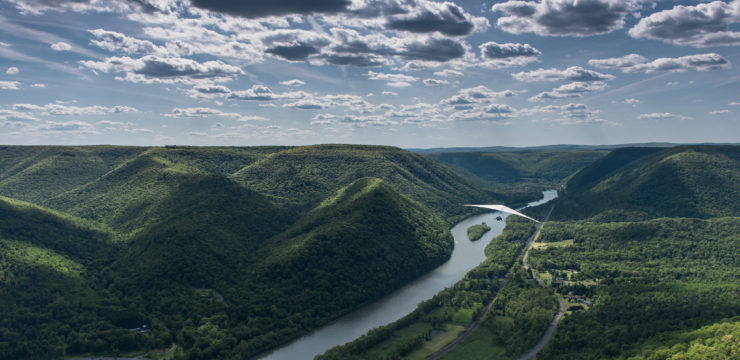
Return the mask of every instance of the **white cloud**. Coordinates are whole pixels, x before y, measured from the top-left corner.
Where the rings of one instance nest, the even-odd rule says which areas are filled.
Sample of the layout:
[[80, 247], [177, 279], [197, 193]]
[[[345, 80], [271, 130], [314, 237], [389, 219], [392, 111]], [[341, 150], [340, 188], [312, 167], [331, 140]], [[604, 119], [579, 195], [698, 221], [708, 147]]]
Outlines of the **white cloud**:
[[0, 89], [5, 90], [19, 90], [18, 84], [19, 86], [21, 82], [16, 81], [0, 81]]
[[306, 84], [305, 82], [297, 79], [291, 79], [293, 80], [284, 81], [280, 82], [280, 84], [286, 86], [297, 87], [302, 86]]
[[585, 69], [578, 66], [574, 66], [563, 70], [559, 70], [554, 68], [548, 69], [539, 69], [526, 72], [522, 72], [511, 74], [515, 79], [520, 81], [527, 82], [554, 81], [558, 81], [562, 80], [582, 82], [599, 81], [606, 81], [615, 79], [614, 75], [600, 73], [595, 71]]
[[43, 115], [57, 115], [61, 116], [66, 115], [99, 115], [109, 113], [131, 113], [138, 112], [138, 109], [131, 107], [122, 105], [118, 105], [111, 107], [96, 105], [79, 107], [81, 106], [73, 106], [56, 103], [52, 103], [44, 105], [26, 104], [21, 103], [12, 105], [13, 110], [26, 111], [34, 111], [39, 112]]
[[6, 71], [5, 73], [9, 75], [14, 75], [19, 73], [19, 69], [16, 67], [9, 67]]
[[174, 83], [197, 84], [208, 83], [214, 81], [226, 81], [244, 73], [239, 67], [227, 64], [219, 60], [200, 62], [185, 58], [165, 58], [153, 55], [147, 55], [137, 59], [126, 57], [110, 57], [102, 61], [94, 61], [90, 60], [80, 61], [81, 65], [95, 71], [110, 73], [124, 72], [127, 76], [116, 79], [138, 83]]
[[50, 48], [55, 51], [68, 51], [72, 49], [72, 46], [69, 44], [65, 42], [60, 42], [62, 41], [58, 42], [57, 42], [50, 45]]
[[677, 45], [698, 47], [731, 46], [740, 45], [740, 32], [730, 30], [730, 26], [740, 23], [740, 0], [735, 0], [730, 2], [714, 1], [693, 6], [677, 5], [670, 9], [657, 12], [643, 18], [632, 28], [628, 31], [629, 35], [635, 38], [644, 38], [660, 40]]
[[167, 114], [161, 114], [166, 117], [182, 118], [180, 117], [199, 118], [203, 118], [212, 116], [216, 116], [238, 118], [242, 117], [242, 115], [237, 113], [229, 113], [216, 109], [204, 107], [193, 107], [189, 108], [173, 108], [171, 113]]
[[433, 73], [433, 75], [441, 77], [461, 77], [465, 75], [462, 72], [454, 70], [448, 69], [444, 69], [446, 70], [437, 71]]
[[642, 102], [638, 99], [632, 98], [627, 98], [629, 99], [625, 99], [621, 102], [624, 104], [633, 105], [641, 103]]
[[499, 17], [497, 21], [498, 27], [507, 32], [517, 34], [532, 32], [544, 36], [586, 36], [607, 33], [622, 28], [628, 15], [641, 7], [640, 0], [590, 0], [586, 1], [570, 0], [548, 0], [530, 1], [510, 0], [505, 2], [494, 4], [491, 10], [495, 12], [503, 12], [506, 16]]
[[572, 82], [561, 86], [550, 91], [540, 93], [530, 98], [528, 100], [534, 102], [552, 99], [577, 98], [582, 97], [591, 92], [603, 90], [607, 85], [603, 82], [597, 81], [595, 82]]
[[704, 71], [726, 69], [732, 68], [730, 62], [723, 57], [715, 53], [689, 55], [676, 58], [659, 58], [652, 61], [637, 54], [631, 54], [618, 58], [596, 59], [589, 60], [589, 65], [601, 68], [618, 69], [626, 73], [635, 73], [639, 72], [650, 73], [661, 71], [672, 72], [697, 71]]
[[429, 78], [423, 80], [424, 85], [429, 86], [436, 86], [449, 84], [449, 81], [445, 80]]
[[552, 114], [556, 117], [543, 117], [538, 115], [536, 122], [544, 122], [562, 125], [592, 125], [617, 126], [622, 124], [603, 119], [600, 115], [603, 111], [590, 109], [587, 105], [578, 103], [571, 103], [563, 105], [558, 105], [540, 106], [528, 109], [519, 110], [523, 115]]
[[692, 118], [687, 116], [665, 112], [663, 113], [646, 113], [638, 115], [637, 119], [644, 120], [688, 120]]
[[715, 110], [707, 112], [711, 115], [714, 115], [727, 114], [731, 112], [732, 111], [725, 109], [721, 109], [723, 110]]
[[47, 86], [46, 84], [40, 83], [35, 83], [31, 85], [31, 87], [36, 88], [46, 88]]

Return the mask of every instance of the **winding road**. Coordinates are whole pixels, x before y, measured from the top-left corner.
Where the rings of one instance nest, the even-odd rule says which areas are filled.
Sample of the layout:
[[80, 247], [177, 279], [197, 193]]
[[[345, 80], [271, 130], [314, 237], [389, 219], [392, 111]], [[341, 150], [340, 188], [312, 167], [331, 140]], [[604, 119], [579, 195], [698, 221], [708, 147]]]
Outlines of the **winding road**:
[[[491, 307], [499, 291], [496, 291], [492, 296], [487, 304], [474, 321], [468, 327], [465, 331], [454, 340], [436, 352], [428, 356], [425, 360], [435, 360], [440, 358], [456, 347], [471, 335], [478, 327], [482, 319]], [[555, 317], [543, 336], [535, 347], [529, 352], [518, 360], [535, 359], [537, 354], [548, 342], [554, 333], [564, 313], [564, 305], [561, 299], [558, 299], [559, 303], [559, 310]], [[540, 235], [543, 224], [548, 220], [554, 206], [551, 206], [542, 222], [537, 225], [537, 230], [527, 241], [526, 245], [517, 256], [517, 260], [521, 255], [523, 268], [528, 269], [527, 259], [531, 248]], [[499, 289], [503, 287], [510, 278], [516, 266], [516, 260], [509, 269]], [[541, 280], [535, 277], [539, 285], [544, 287], [545, 285]]]

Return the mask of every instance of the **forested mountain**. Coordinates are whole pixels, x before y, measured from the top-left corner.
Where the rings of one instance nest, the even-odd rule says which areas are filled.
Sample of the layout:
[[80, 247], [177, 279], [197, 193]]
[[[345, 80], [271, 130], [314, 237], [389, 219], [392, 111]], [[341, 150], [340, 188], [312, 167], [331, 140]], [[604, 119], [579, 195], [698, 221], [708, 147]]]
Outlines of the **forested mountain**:
[[561, 220], [545, 224], [541, 238], [542, 246], [531, 252], [530, 260], [535, 273], [547, 281], [565, 298], [572, 302], [573, 312], [564, 319], [548, 345], [537, 357], [542, 359], [633, 358], [729, 359], [737, 357], [737, 345], [727, 339], [737, 332], [737, 320], [740, 315], [740, 262], [737, 256], [740, 237], [740, 146], [678, 146], [670, 149], [618, 149], [572, 176], [557, 201], [552, 218]]
[[557, 200], [561, 205], [554, 215], [556, 219], [593, 217], [598, 214], [611, 218], [652, 218], [666, 216], [700, 217], [735, 216], [740, 213], [740, 162], [740, 146], [678, 146], [669, 149], [649, 148], [626, 148], [616, 150], [576, 173], [567, 183], [567, 191]]
[[[566, 188], [555, 201], [552, 217], [560, 220], [545, 222], [540, 237], [528, 255], [530, 270], [519, 269], [508, 283], [501, 288], [478, 328], [441, 359], [518, 359], [537, 343], [556, 312], [555, 295], [564, 303], [565, 316], [546, 347], [537, 354], [537, 359], [737, 359], [737, 326], [740, 315], [740, 261], [736, 249], [740, 248], [740, 211], [728, 199], [738, 202], [738, 146], [680, 146], [673, 148], [631, 148], [617, 149], [569, 177]], [[487, 259], [453, 287], [441, 292], [410, 315], [392, 324], [374, 330], [354, 341], [330, 350], [321, 357], [328, 359], [424, 358], [451, 342], [472, 320], [456, 316], [475, 295], [489, 295], [497, 286], [481, 287], [470, 284], [473, 278], [496, 284], [487, 267], [496, 263], [501, 274], [510, 263], [499, 263], [506, 248], [489, 251], [522, 223], [508, 219], [504, 234], [493, 240], [486, 251]], [[523, 210], [532, 216], [543, 217], [553, 204], [548, 204], [539, 208]], [[455, 153], [459, 158], [470, 159], [466, 153]], [[437, 309], [438, 303], [448, 307], [446, 312]], [[532, 277], [545, 286], [540, 288]], [[443, 303], [450, 296], [454, 301]]]
[[[0, 194], [8, 197], [0, 201], [0, 238], [3, 248], [2, 286], [17, 297], [4, 300], [1, 333], [13, 341], [0, 340], [0, 358], [53, 358], [76, 353], [116, 353], [177, 346], [176, 353], [194, 358], [250, 357], [275, 346], [387, 293], [442, 263], [450, 255], [452, 243], [448, 228], [451, 219], [466, 211], [459, 204], [479, 199], [494, 199], [496, 194], [481, 190], [438, 162], [392, 147], [328, 145], [307, 147], [205, 148], [183, 147], [147, 148], [123, 147], [4, 147], [0, 152]], [[128, 331], [146, 323], [147, 330]], [[34, 281], [39, 286], [32, 292], [27, 291]], [[36, 324], [21, 332], [23, 323]], [[35, 203], [21, 203], [12, 197]]]
[[519, 184], [529, 182], [552, 186], [557, 186], [566, 178], [582, 168], [592, 163], [610, 151], [601, 148], [589, 149], [546, 149], [537, 149], [513, 151], [473, 151], [467, 152], [445, 151], [424, 153], [426, 155], [448, 165], [489, 181], [505, 184]]

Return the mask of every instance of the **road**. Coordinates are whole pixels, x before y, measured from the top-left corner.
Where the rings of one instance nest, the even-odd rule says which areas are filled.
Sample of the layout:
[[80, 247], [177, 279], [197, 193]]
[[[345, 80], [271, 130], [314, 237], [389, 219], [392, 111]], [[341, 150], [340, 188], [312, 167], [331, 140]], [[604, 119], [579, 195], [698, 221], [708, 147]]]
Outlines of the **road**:
[[[463, 333], [454, 340], [436, 352], [428, 356], [425, 360], [435, 360], [440, 358], [456, 347], [471, 335], [478, 327], [483, 317], [489, 310], [498, 294], [498, 290], [491, 298], [485, 307]], [[536, 354], [547, 344], [554, 333], [560, 320], [561, 320], [564, 313], [564, 305], [561, 299], [558, 299], [559, 303], [559, 308], [558, 312], [543, 336], [535, 347], [529, 352], [518, 360], [536, 359]], [[535, 242], [539, 237], [543, 225], [549, 218], [554, 207], [552, 205], [542, 222], [538, 224], [536, 232], [527, 241], [522, 258], [522, 264], [525, 269], [529, 269], [527, 262], [529, 252]], [[516, 265], [516, 260], [508, 271], [499, 289], [503, 287], [511, 276]], [[545, 285], [541, 280], [535, 277], [535, 279], [539, 285], [544, 287]], [[517, 258], [522, 255], [520, 253]]]
[[[492, 306], [495, 299], [498, 294], [497, 290], [492, 296], [489, 301], [473, 322], [468, 327], [465, 331], [454, 340], [436, 352], [428, 356], [425, 360], [435, 360], [440, 358], [456, 347], [471, 335], [478, 327], [482, 319]], [[524, 253], [522, 260], [526, 268], [526, 259], [530, 249], [540, 234], [543, 223], [548, 219], [553, 209], [552, 205], [542, 223], [537, 224], [537, 230], [527, 241], [525, 246], [517, 256], [517, 259]], [[499, 288], [500, 290], [510, 278], [516, 266], [516, 260], [509, 269]], [[552, 334], [546, 336], [552, 327], [553, 334], [555, 330], [552, 323], [545, 337], [539, 342], [543, 342], [542, 347], [546, 344]], [[556, 316], [556, 320], [552, 321], [556, 327], [560, 317]], [[563, 305], [561, 301], [559, 315], [561, 318]], [[536, 348], [535, 354], [539, 349]]]
[[[564, 313], [564, 305], [562, 299], [558, 298], [559, 305], [558, 312], [542, 337], [535, 347], [526, 354], [519, 358], [519, 360], [525, 360], [536, 359], [536, 354], [547, 344], [554, 333]], [[522, 265], [527, 271], [530, 268], [527, 262], [529, 252], [535, 242], [533, 241], [528, 244], [527, 249], [522, 259]], [[544, 287], [546, 286], [542, 280], [533, 275], [534, 278], [540, 286]], [[548, 219], [552, 211], [552, 207], [551, 207], [544, 221]], [[539, 236], [541, 226], [536, 233], [535, 241]]]

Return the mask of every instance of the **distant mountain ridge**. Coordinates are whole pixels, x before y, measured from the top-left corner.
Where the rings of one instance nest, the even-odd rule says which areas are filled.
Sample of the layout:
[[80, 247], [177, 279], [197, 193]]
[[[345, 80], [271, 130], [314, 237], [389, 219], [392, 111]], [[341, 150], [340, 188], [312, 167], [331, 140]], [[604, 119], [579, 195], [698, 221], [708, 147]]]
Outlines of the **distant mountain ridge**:
[[654, 148], [622, 148], [614, 151], [573, 175], [566, 184], [566, 192], [558, 200], [558, 211], [553, 215], [557, 218], [584, 218], [600, 213], [604, 216], [634, 216], [651, 218], [664, 216], [675, 217], [679, 216], [704, 218], [726, 216], [737, 216], [740, 212], [740, 160], [740, 146], [714, 146], [692, 145], [664, 149]]

